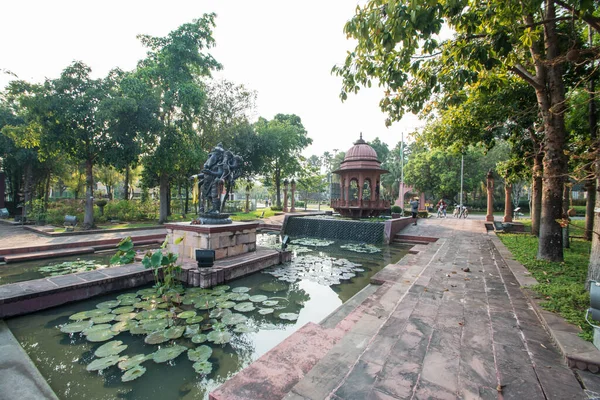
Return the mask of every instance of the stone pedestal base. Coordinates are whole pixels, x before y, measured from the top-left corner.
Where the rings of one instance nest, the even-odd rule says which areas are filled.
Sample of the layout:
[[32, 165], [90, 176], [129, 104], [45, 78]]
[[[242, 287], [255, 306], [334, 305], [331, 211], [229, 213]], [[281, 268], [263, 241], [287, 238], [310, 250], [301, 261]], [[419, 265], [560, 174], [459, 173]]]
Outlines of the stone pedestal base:
[[[169, 223], [164, 225], [167, 230], [168, 238], [168, 243], [167, 250], [179, 255], [180, 258], [195, 260], [195, 249], [204, 249], [215, 250], [215, 258], [218, 259], [235, 256], [256, 250], [256, 229], [259, 223], [252, 223], [235, 222], [225, 225], [192, 225], [188, 223]], [[183, 236], [183, 240], [178, 244], [174, 243]]]

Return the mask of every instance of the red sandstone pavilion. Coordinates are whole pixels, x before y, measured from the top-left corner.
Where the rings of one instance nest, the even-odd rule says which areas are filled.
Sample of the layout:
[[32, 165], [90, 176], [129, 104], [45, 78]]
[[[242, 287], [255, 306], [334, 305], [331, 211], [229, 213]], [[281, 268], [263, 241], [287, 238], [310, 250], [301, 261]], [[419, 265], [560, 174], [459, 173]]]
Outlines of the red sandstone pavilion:
[[340, 175], [340, 199], [331, 199], [331, 207], [343, 216], [356, 218], [376, 216], [390, 208], [390, 201], [380, 199], [380, 175], [390, 172], [381, 168], [381, 164], [374, 149], [363, 140], [361, 132], [360, 138], [346, 153], [344, 160], [341, 164], [339, 169], [332, 172]]

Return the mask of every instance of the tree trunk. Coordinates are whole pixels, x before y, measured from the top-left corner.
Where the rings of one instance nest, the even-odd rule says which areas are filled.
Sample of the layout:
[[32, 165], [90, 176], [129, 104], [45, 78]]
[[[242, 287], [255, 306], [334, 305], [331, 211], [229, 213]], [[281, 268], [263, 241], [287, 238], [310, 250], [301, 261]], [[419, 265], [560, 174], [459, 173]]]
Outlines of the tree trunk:
[[530, 213], [532, 222], [531, 233], [536, 236], [539, 236], [541, 210], [542, 196], [542, 185], [543, 165], [542, 167], [543, 156], [540, 152], [534, 157], [534, 161], [532, 178]]
[[[592, 231], [592, 240], [586, 285], [586, 289], [589, 289], [589, 281], [592, 280], [600, 282], [600, 234], [599, 230], [600, 224], [600, 193], [596, 193], [594, 219], [594, 224], [595, 230]], [[600, 186], [600, 155], [596, 153], [595, 167], [596, 179], [596, 191]]]
[[[592, 240], [592, 234], [594, 227], [599, 228], [598, 222], [594, 223], [595, 215], [594, 210], [594, 206], [599, 207], [596, 204], [596, 199], [597, 195], [596, 191], [598, 187], [594, 175], [593, 162], [591, 167], [587, 172], [590, 177], [586, 185], [587, 196], [585, 222], [584, 238], [589, 241]], [[588, 110], [589, 114], [588, 116], [590, 135], [595, 150], [598, 151], [597, 134], [597, 121], [595, 91], [595, 85], [594, 74], [591, 73], [588, 86], [589, 100]], [[589, 29], [589, 40], [590, 44], [593, 44], [593, 32], [591, 26]], [[598, 175], [596, 172], [596, 178]]]
[[159, 206], [159, 218], [158, 223], [161, 224], [167, 222], [168, 214], [168, 194], [169, 188], [168, 175], [162, 172], [159, 178], [159, 199], [160, 197]]
[[127, 165], [125, 170], [124, 189], [124, 200], [129, 200], [129, 183], [130, 167], [131, 166]]
[[[556, 22], [551, 22], [544, 25], [544, 39], [546, 50], [545, 79], [542, 79], [543, 85], [536, 87], [536, 95], [544, 123], [545, 133], [545, 140], [543, 166], [544, 170], [543, 174], [542, 207], [540, 221], [539, 240], [537, 259], [558, 262], [563, 262], [562, 232], [561, 225], [556, 221], [562, 218], [562, 201], [563, 187], [567, 174], [567, 158], [564, 153], [565, 143], [565, 133], [564, 114], [566, 109], [564, 84], [562, 78], [562, 64], [555, 59], [559, 56], [558, 36], [556, 30]], [[553, 2], [546, 2], [546, 19], [553, 20], [556, 16]]]
[[182, 194], [182, 190], [181, 183], [178, 183], [178, 194], [180, 206], [180, 215], [181, 213], [184, 219], [185, 219], [185, 215], [184, 200]]
[[275, 176], [276, 196], [276, 203], [278, 208], [280, 208], [282, 207], [281, 200], [280, 188], [281, 184], [280, 177], [280, 171], [276, 169]]
[[86, 162], [86, 187], [85, 210], [83, 228], [85, 230], [90, 229], [94, 227], [93, 204], [93, 167], [93, 163], [91, 159], [87, 159]]
[[32, 179], [33, 181], [32, 172], [32, 163], [29, 162], [25, 167], [24, 174], [24, 198], [22, 210], [22, 222], [25, 222], [28, 214], [28, 206], [29, 208], [32, 196]]
[[[568, 184], [565, 184], [563, 190], [562, 210], [563, 216], [562, 215], [563, 220], [568, 221], [568, 215], [570, 192], [570, 188]], [[569, 235], [569, 225], [565, 225], [567, 226], [562, 227], [563, 248], [570, 248]]]
[[49, 198], [50, 188], [51, 178], [51, 174], [49, 171], [46, 180], [44, 195], [44, 203], [43, 208], [45, 213], [47, 211]]
[[185, 209], [184, 214], [186, 214], [186, 216], [189, 212], [189, 187], [187, 183], [186, 182], [185, 189]]

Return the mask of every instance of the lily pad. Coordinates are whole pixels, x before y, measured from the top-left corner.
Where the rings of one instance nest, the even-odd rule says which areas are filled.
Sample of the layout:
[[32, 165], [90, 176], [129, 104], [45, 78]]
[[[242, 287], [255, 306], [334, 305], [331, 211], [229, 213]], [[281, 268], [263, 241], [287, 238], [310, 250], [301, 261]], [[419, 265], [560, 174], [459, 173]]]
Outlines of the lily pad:
[[115, 365], [123, 359], [117, 355], [113, 355], [107, 357], [96, 359], [86, 366], [87, 371], [98, 371], [103, 370], [111, 366]]
[[231, 290], [234, 293], [245, 293], [251, 290], [247, 287], [236, 287]]
[[133, 335], [137, 335], [141, 334], [145, 335], [149, 333], [141, 324], [137, 324], [139, 325], [134, 326], [129, 329], [129, 333]]
[[139, 296], [135, 293], [124, 293], [126, 294], [122, 294], [116, 297], [116, 299], [121, 301], [125, 299], [137, 298], [135, 297]]
[[122, 341], [114, 340], [116, 341], [111, 341], [104, 344], [99, 347], [94, 353], [95, 357], [101, 358], [118, 354], [125, 350], [129, 346], [125, 345], [124, 346]]
[[222, 309], [228, 309], [233, 307], [237, 304], [235, 302], [231, 301], [224, 301], [219, 303], [218, 302], [217, 306]]
[[175, 326], [165, 330], [164, 335], [169, 339], [176, 339], [182, 336], [185, 330], [185, 326]]
[[190, 311], [185, 311], [177, 315], [177, 318], [186, 319], [194, 317], [197, 315], [197, 312], [192, 310]]
[[199, 324], [191, 324], [193, 325], [189, 325], [185, 326], [185, 329], [184, 336], [189, 338], [192, 337], [200, 332], [200, 328]]
[[135, 311], [135, 308], [132, 306], [122, 306], [124, 307], [119, 307], [112, 310], [112, 313], [115, 314], [121, 314], [130, 313]]
[[235, 325], [246, 322], [248, 318], [245, 315], [235, 313], [230, 315], [223, 317], [222, 322], [227, 325]]
[[119, 362], [118, 365], [119, 369], [123, 370], [124, 371], [132, 368], [138, 365], [147, 360], [152, 358], [152, 355], [138, 354], [136, 355], [128, 358]]
[[203, 334], [195, 334], [191, 339], [192, 342], [197, 344], [206, 342], [207, 339], [207, 335]]
[[110, 322], [114, 320], [115, 319], [115, 315], [113, 314], [106, 314], [95, 317], [94, 317], [90, 320], [95, 324], [102, 324]]
[[70, 320], [75, 321], [79, 321], [83, 320], [88, 319], [91, 317], [86, 310], [82, 312], [79, 312], [70, 316], [69, 319]]
[[86, 315], [87, 315], [91, 318], [109, 313], [110, 313], [111, 309], [105, 308], [102, 308], [98, 309], [86, 311]]
[[245, 333], [256, 332], [256, 329], [248, 325], [244, 324], [238, 324], [233, 330], [234, 332], [239, 333]]
[[137, 315], [137, 313], [133, 312], [129, 313], [125, 313], [113, 316], [115, 317], [113, 318], [117, 321], [134, 320]]
[[148, 344], [158, 344], [166, 342], [170, 339], [165, 336], [165, 331], [163, 330], [158, 330], [160, 331], [155, 331], [151, 333], [147, 336], [145, 337], [144, 342]]
[[194, 370], [198, 373], [207, 375], [208, 374], [212, 371], [212, 363], [211, 363], [207, 361], [198, 361], [200, 362], [195, 362], [193, 365]]
[[227, 327], [227, 325], [221, 322], [214, 322], [212, 326], [213, 330], [225, 330]]
[[120, 301], [118, 300], [110, 300], [112, 301], [107, 301], [97, 304], [96, 307], [101, 309], [103, 308], [107, 308], [111, 309], [116, 307], [120, 305]]
[[222, 291], [224, 292], [229, 290], [230, 288], [230, 286], [226, 285], [220, 285], [212, 288], [213, 291]]
[[259, 314], [264, 315], [272, 314], [274, 311], [274, 309], [272, 308], [261, 308], [263, 309], [259, 309], [258, 312]]
[[255, 308], [253, 304], [254, 303], [248, 302], [238, 303], [234, 308], [235, 310], [241, 312], [249, 312], [254, 310]]
[[165, 347], [156, 351], [153, 355], [153, 360], [157, 363], [161, 363], [175, 359], [185, 351], [188, 349], [183, 346], [177, 345], [173, 345], [175, 346]]
[[295, 313], [281, 313], [280, 315], [279, 313], [279, 318], [282, 319], [287, 320], [294, 321], [298, 319], [299, 315]]
[[167, 328], [168, 324], [168, 320], [149, 320], [146, 322], [142, 322], [142, 326], [145, 330], [150, 332]]
[[204, 320], [204, 317], [200, 316], [196, 316], [191, 318], [186, 319], [186, 324], [192, 325], [193, 324], [197, 324]]
[[249, 299], [250, 297], [250, 295], [246, 293], [232, 293], [230, 297], [230, 300], [237, 301], [245, 301]]
[[255, 295], [253, 296], [252, 296], [248, 299], [252, 302], [262, 302], [267, 300], [268, 298], [267, 296], [263, 295]]
[[213, 351], [211, 347], [205, 345], [201, 345], [195, 349], [192, 349], [188, 350], [188, 359], [195, 362], [198, 361], [205, 361], [209, 359], [212, 354]]
[[[219, 319], [224, 317], [224, 316], [232, 314], [231, 310], [227, 309], [226, 309], [216, 308], [218, 309], [214, 309], [210, 312], [209, 317], [212, 318]], [[234, 306], [235, 306], [235, 303], [232, 302]]]
[[93, 331], [106, 330], [106, 329], [110, 330], [111, 326], [111, 324], [96, 324], [98, 325], [94, 325], [82, 331], [83, 335], [87, 336], [88, 335], [91, 333], [95, 332]]
[[259, 288], [260, 290], [268, 292], [276, 292], [283, 291], [287, 290], [288, 286], [288, 285], [285, 284], [277, 281], [273, 281], [271, 282], [266, 282], [260, 285]]
[[132, 306], [138, 302], [139, 300], [138, 298], [134, 297], [129, 297], [121, 300], [121, 306]]
[[128, 331], [133, 327], [138, 325], [137, 321], [131, 320], [124, 320], [126, 321], [121, 321], [115, 324], [111, 327], [111, 331], [115, 332], [116, 333]]
[[328, 246], [334, 243], [334, 241], [325, 240], [313, 238], [301, 238], [299, 239], [295, 239], [290, 242], [292, 244], [305, 246], [324, 247]]
[[277, 300], [267, 300], [262, 302], [262, 305], [270, 307], [277, 305], [280, 302]]
[[136, 365], [130, 369], [125, 372], [121, 378], [122, 382], [126, 382], [134, 380], [141, 376], [146, 372], [146, 368], [140, 365]]
[[212, 342], [216, 344], [223, 344], [228, 343], [231, 339], [231, 335], [229, 332], [223, 331], [211, 331], [207, 336], [208, 341]]
[[86, 337], [88, 341], [93, 342], [103, 342], [112, 339], [115, 335], [116, 337], [116, 333], [109, 329], [105, 329], [103, 330], [99, 330], [89, 333]]
[[202, 310], [207, 310], [216, 307], [216, 302], [213, 300], [204, 300], [202, 301], [196, 302], [195, 305], [196, 308]]
[[60, 331], [64, 333], [74, 333], [81, 332], [90, 327], [93, 325], [93, 321], [80, 321], [68, 324], [67, 324], [61, 327]]

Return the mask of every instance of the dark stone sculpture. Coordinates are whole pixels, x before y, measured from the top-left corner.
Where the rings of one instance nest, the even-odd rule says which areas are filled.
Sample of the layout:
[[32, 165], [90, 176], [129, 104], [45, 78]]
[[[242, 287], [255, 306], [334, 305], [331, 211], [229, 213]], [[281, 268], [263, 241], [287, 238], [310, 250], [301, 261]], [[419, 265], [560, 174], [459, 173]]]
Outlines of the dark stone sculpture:
[[[199, 219], [192, 221], [192, 224], [229, 224], [232, 222], [228, 214], [223, 213], [226, 201], [235, 184], [235, 180], [241, 176], [243, 161], [242, 157], [235, 155], [230, 151], [223, 148], [220, 142], [210, 153], [201, 173], [193, 176], [189, 179], [198, 178], [199, 192]], [[220, 198], [224, 187], [226, 192], [223, 198]]]

